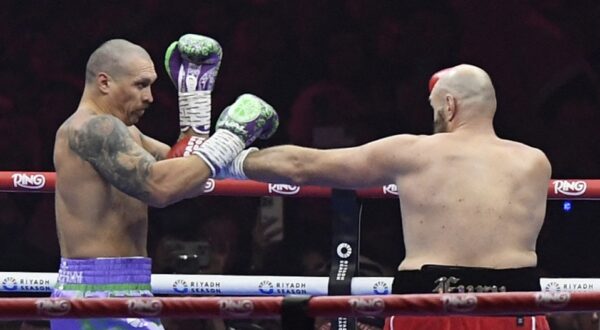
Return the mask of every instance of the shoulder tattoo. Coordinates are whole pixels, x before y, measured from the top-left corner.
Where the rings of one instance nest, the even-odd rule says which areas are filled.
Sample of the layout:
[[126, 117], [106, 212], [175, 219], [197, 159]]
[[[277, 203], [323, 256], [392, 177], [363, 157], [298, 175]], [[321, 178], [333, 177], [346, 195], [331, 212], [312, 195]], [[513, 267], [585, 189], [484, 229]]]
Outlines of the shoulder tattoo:
[[114, 117], [105, 115], [95, 116], [79, 129], [70, 129], [68, 135], [69, 147], [86, 161], [90, 162], [103, 178], [122, 191], [141, 200], [146, 200], [149, 195], [147, 187], [147, 180], [151, 166], [156, 160], [133, 140], [127, 128], [121, 121]]

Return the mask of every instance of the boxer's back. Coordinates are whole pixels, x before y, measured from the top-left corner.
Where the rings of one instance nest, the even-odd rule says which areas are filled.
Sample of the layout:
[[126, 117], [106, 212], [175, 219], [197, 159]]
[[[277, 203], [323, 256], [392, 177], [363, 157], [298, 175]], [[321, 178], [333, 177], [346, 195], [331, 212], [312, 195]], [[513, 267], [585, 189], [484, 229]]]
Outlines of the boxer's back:
[[414, 145], [415, 169], [397, 179], [402, 211], [406, 258], [400, 265], [400, 269], [418, 269], [424, 264], [437, 264], [500, 268], [534, 266], [537, 261], [535, 250], [536, 239], [544, 219], [549, 173], [549, 165], [543, 153], [538, 150], [519, 143], [500, 139], [492, 135], [472, 136], [457, 133], [449, 133], [423, 137]]
[[71, 116], [59, 129], [56, 136], [54, 151], [54, 162], [57, 176], [56, 193], [56, 217], [59, 240], [63, 257], [78, 258], [118, 256], [135, 256], [146, 255], [147, 207], [144, 203], [121, 192], [101, 177], [91, 164], [83, 159], [69, 147], [69, 136], [75, 130], [83, 129], [84, 124], [93, 114], [80, 109]]

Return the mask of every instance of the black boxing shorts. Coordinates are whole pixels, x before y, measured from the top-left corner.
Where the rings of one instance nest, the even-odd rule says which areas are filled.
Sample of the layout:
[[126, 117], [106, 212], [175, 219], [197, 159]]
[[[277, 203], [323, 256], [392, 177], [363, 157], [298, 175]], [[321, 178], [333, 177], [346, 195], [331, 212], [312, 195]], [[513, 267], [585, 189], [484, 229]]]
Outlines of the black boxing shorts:
[[[538, 269], [534, 267], [503, 269], [433, 265], [425, 265], [419, 270], [406, 270], [397, 272], [392, 286], [392, 294], [416, 294], [482, 292], [540, 291], [539, 279], [540, 275]], [[411, 330], [420, 329], [506, 329], [549, 330], [549, 324], [544, 316], [460, 316], [393, 316], [386, 319], [385, 329], [407, 329]]]
[[392, 288], [392, 292], [396, 294], [425, 293], [449, 293], [472, 292], [503, 292], [526, 291], [540, 291], [539, 279], [540, 277], [539, 271], [536, 267], [501, 269], [496, 269], [472, 267], [464, 267], [433, 265], [425, 265], [419, 270], [414, 270], [398, 271], [394, 279]]

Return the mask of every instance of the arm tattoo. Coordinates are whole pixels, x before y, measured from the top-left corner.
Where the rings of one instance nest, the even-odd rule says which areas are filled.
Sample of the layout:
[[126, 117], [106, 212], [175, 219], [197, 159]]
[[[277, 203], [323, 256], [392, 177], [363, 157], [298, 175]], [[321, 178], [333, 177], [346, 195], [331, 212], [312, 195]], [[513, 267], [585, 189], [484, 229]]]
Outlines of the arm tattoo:
[[68, 136], [70, 148], [86, 161], [90, 162], [103, 178], [122, 191], [143, 201], [147, 200], [150, 194], [148, 190], [147, 181], [151, 165], [155, 162], [154, 158], [134, 141], [125, 125], [115, 117], [104, 115], [92, 117], [82, 128], [70, 130]]

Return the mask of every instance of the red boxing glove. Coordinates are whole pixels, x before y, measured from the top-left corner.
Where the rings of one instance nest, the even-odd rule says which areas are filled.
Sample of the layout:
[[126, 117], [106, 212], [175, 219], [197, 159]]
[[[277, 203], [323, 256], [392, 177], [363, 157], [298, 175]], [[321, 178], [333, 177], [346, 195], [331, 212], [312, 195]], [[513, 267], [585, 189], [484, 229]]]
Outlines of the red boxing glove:
[[431, 93], [435, 85], [442, 76], [448, 73], [451, 69], [452, 68], [447, 68], [437, 72], [432, 75], [429, 81], [429, 92]]
[[190, 155], [192, 152], [197, 150], [200, 146], [207, 138], [196, 136], [186, 136], [178, 141], [169, 151], [166, 158], [171, 158], [184, 157]]

